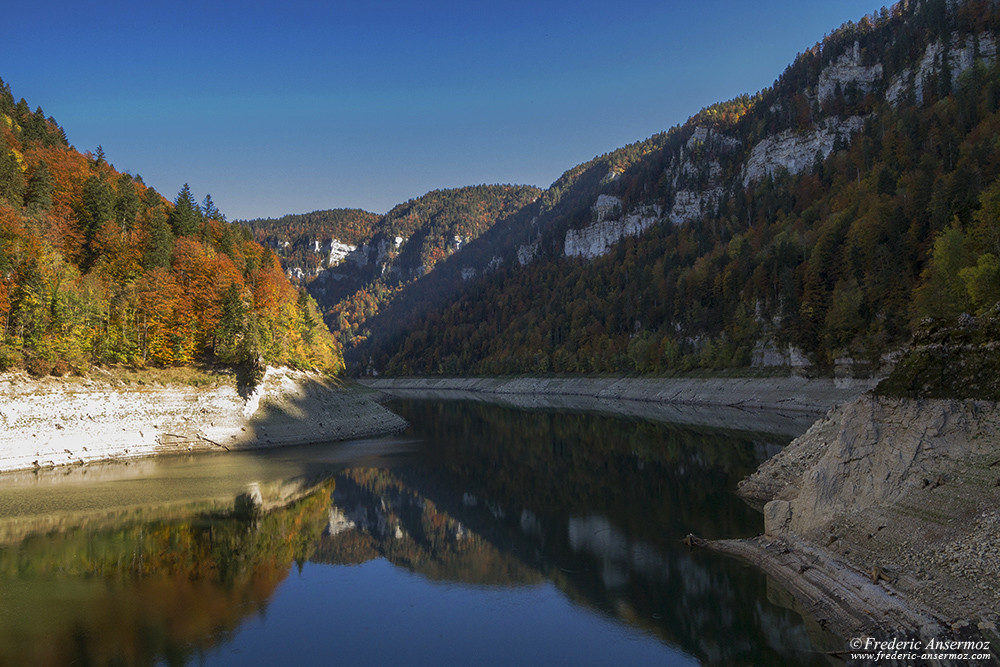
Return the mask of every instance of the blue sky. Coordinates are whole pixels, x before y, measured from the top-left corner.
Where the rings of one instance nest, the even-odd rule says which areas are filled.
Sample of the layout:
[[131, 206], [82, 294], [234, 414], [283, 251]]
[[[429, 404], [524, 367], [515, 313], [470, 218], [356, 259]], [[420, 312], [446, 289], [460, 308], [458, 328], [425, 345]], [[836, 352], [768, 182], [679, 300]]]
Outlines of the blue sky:
[[704, 106], [769, 86], [796, 55], [845, 22], [878, 10], [881, 5], [858, 0], [744, 2], [720, 0], [693, 2], [511, 0], [503, 3], [366, 1], [342, 2], [132, 2], [46, 2], [43, 8], [23, 1], [5, 9], [5, 36], [0, 42], [0, 75], [16, 96], [56, 118], [78, 150], [94, 150], [99, 143], [117, 169], [139, 175], [171, 200], [186, 181], [200, 201], [207, 192], [230, 219], [270, 216], [328, 208], [357, 207], [379, 212], [433, 189], [484, 183], [523, 183], [546, 187], [569, 167], [681, 123]]

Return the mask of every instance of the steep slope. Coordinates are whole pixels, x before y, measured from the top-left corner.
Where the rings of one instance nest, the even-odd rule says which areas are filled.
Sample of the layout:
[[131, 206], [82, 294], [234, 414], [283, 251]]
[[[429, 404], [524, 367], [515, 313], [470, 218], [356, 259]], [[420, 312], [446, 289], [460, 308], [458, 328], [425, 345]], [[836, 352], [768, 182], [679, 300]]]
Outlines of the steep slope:
[[23, 99], [16, 103], [7, 84], [0, 84], [0, 370], [20, 364], [36, 374], [61, 374], [97, 363], [170, 366], [202, 361], [239, 365], [258, 374], [267, 362], [338, 370], [344, 366], [339, 348], [323, 325], [314, 301], [290, 285], [272, 252], [252, 241], [247, 228], [227, 223], [208, 195], [199, 207], [186, 184], [172, 204], [136, 176], [117, 172], [101, 151], [82, 154], [67, 143], [65, 132], [39, 109], [32, 113]]
[[[347, 354], [358, 373], [654, 372], [771, 364], [833, 366], [838, 362], [876, 364], [907, 341], [914, 321], [986, 310], [1000, 299], [1000, 248], [993, 223], [1000, 208], [1000, 148], [993, 139], [1000, 131], [1000, 70], [995, 66], [1000, 10], [994, 1], [903, 3], [845, 26], [797, 57], [770, 89], [702, 110], [682, 126], [573, 168], [532, 204], [441, 264], [429, 277], [408, 287], [406, 297], [364, 326], [378, 334]], [[423, 297], [451, 284], [452, 297], [441, 305]]]

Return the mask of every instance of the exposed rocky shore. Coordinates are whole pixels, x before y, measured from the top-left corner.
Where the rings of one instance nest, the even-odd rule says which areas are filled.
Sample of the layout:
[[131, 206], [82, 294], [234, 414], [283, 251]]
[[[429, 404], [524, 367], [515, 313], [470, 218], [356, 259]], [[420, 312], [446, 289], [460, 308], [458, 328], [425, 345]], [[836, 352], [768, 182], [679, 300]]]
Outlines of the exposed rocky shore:
[[851, 400], [875, 385], [876, 380], [790, 377], [763, 378], [392, 378], [364, 378], [359, 383], [400, 398], [423, 398], [481, 400], [528, 409], [571, 409], [611, 413], [680, 424], [782, 435], [790, 439], [800, 434], [833, 405]]
[[765, 535], [753, 540], [715, 544], [716, 548], [759, 564], [799, 596], [799, 601], [833, 631], [845, 637], [876, 634], [927, 639], [945, 634], [964, 636], [978, 633], [1000, 646], [996, 629], [1000, 616], [1000, 407], [997, 403], [973, 400], [901, 398], [868, 394], [836, 408], [740, 484], [739, 494], [764, 509]]
[[362, 384], [392, 393], [397, 390], [454, 391], [503, 395], [550, 395], [583, 396], [605, 399], [645, 401], [676, 404], [725, 406], [745, 409], [784, 410], [823, 414], [834, 404], [850, 400], [877, 384], [877, 380], [846, 378], [842, 379], [785, 376], [761, 378], [445, 378], [370, 378], [359, 380]]
[[0, 374], [0, 472], [192, 451], [248, 449], [354, 438], [401, 430], [407, 424], [363, 391], [348, 389], [322, 375], [285, 369], [268, 368], [262, 381], [251, 393], [241, 394], [231, 377], [202, 387], [189, 384], [123, 382], [114, 378], [32, 378], [23, 374]]

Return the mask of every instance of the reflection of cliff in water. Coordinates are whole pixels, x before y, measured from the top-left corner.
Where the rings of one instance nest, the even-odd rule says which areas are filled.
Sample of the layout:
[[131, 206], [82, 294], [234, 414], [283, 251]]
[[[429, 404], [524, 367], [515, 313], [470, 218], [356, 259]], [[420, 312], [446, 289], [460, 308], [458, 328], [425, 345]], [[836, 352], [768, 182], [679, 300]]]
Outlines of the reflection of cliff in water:
[[[736, 483], [779, 443], [742, 440], [730, 433], [693, 431], [643, 422], [568, 413], [528, 413], [468, 404], [397, 403], [392, 406], [413, 424], [432, 424], [421, 463], [390, 470], [353, 469], [338, 476], [332, 520], [313, 559], [342, 563], [380, 557], [434, 579], [513, 585], [548, 579], [575, 602], [616, 617], [711, 662], [746, 662], [766, 656], [802, 662], [810, 646], [798, 614], [767, 604], [767, 580], [730, 560], [688, 550], [679, 542], [689, 531], [716, 537], [759, 533], [759, 515], [732, 495]], [[425, 409], [439, 412], [429, 418], [418, 414]]]

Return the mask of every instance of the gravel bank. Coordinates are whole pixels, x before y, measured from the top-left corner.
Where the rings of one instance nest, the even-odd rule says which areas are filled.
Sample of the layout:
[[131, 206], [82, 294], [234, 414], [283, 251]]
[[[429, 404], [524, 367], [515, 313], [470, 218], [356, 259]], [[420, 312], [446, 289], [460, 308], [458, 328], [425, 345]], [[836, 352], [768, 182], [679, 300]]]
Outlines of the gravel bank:
[[241, 396], [233, 382], [223, 382], [210, 386], [132, 384], [89, 378], [31, 378], [22, 374], [0, 375], [0, 472], [85, 464], [93, 461], [134, 458], [187, 451], [248, 449], [354, 438], [401, 430], [407, 424], [363, 392], [344, 388], [318, 374], [269, 367], [261, 384], [248, 396]]

